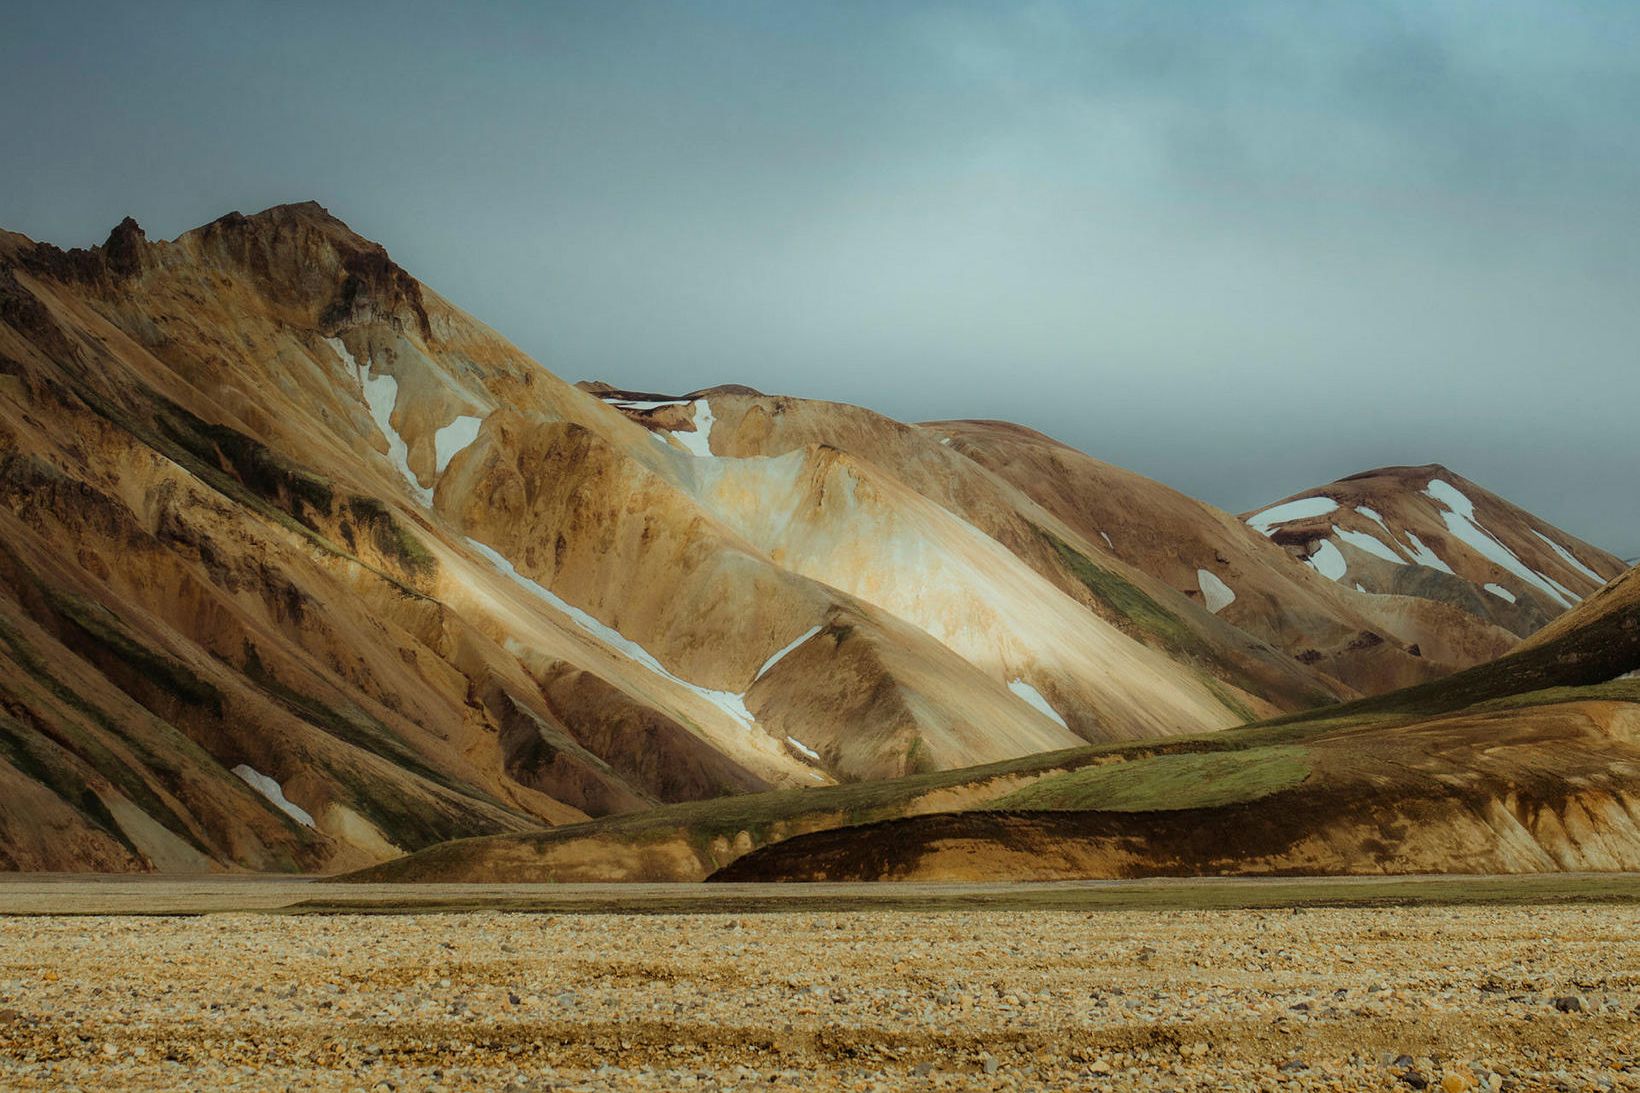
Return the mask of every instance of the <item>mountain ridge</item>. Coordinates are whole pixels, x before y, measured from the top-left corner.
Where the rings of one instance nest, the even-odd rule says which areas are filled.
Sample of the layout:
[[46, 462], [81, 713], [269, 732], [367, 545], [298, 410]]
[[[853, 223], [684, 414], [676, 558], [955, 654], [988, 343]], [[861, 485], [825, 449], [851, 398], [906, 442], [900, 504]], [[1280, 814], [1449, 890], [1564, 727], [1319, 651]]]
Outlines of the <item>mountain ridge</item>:
[[[1456, 608], [1413, 597], [1348, 595], [1233, 518], [1066, 448], [1065, 491], [1037, 463], [1046, 438], [1015, 450], [1007, 429], [959, 423], [903, 424], [863, 409], [718, 385], [674, 399], [563, 381], [433, 291], [315, 202], [221, 217], [168, 241], [152, 240], [128, 217], [97, 247], [69, 250], [0, 235], [0, 779], [17, 806], [0, 806], [0, 863], [12, 868], [343, 870], [469, 836], [526, 832], [727, 794], [934, 773], [1098, 742], [1197, 734], [1431, 678], [1486, 658], [1498, 636]], [[1142, 512], [1166, 512], [1205, 559], [1231, 540], [1249, 578], [1236, 602], [1209, 611], [1199, 573], [1148, 541], [1118, 552], [1079, 505], [1118, 478]]]

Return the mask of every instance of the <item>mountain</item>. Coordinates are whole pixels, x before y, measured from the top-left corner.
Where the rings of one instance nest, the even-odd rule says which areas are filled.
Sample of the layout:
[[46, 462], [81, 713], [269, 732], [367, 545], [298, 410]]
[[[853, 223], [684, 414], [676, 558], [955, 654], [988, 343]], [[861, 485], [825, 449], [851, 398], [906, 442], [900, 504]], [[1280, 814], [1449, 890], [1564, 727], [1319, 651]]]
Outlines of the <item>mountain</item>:
[[1292, 564], [1295, 557], [1232, 515], [1130, 471], [1107, 464], [1025, 428], [1007, 423], [966, 421], [934, 423], [958, 451], [1012, 483], [1114, 557], [1159, 579], [1213, 614], [1360, 693], [1376, 693], [1437, 677], [1502, 654], [1517, 636], [1459, 606], [1402, 594], [1374, 595], [1325, 578], [1312, 567]]
[[355, 879], [392, 881], [827, 880], [1027, 880], [1142, 876], [1633, 870], [1640, 863], [1640, 579], [1640, 569], [1611, 584], [1508, 656], [1444, 679], [1355, 702], [1207, 735], [1076, 749], [972, 768], [871, 783], [759, 794], [673, 806], [534, 834], [493, 836], [437, 846], [358, 875]]
[[1355, 693], [1099, 550], [1018, 491], [922, 431], [851, 408], [768, 398], [733, 387], [646, 408], [567, 385], [441, 297], [313, 203], [227, 216], [166, 243], [125, 220], [100, 248], [66, 251], [10, 233], [0, 236], [0, 686], [0, 863], [15, 869], [344, 869], [469, 835], [527, 831], [674, 802], [999, 761], [1098, 740], [1140, 739], [1220, 728]]
[[1521, 638], [1533, 633], [1629, 568], [1621, 559], [1573, 537], [1441, 465], [1370, 470], [1300, 494], [1245, 517], [1247, 523], [1329, 580], [1370, 594], [1409, 596], [1455, 607]]
[[918, 879], [1043, 879], [1103, 876], [1521, 872], [1635, 870], [1640, 861], [1640, 571], [1629, 571], [1504, 658], [1443, 680], [1372, 699], [1163, 747], [1110, 750], [1049, 766], [1042, 777], [983, 796], [978, 806], [848, 828], [829, 827], [743, 855], [715, 875], [721, 880]]
[[[1352, 689], [1202, 609], [1202, 604], [1144, 567], [1129, 565], [1074, 523], [954, 444], [947, 429], [903, 424], [857, 406], [760, 394], [747, 388], [720, 388], [675, 398], [615, 391], [603, 383], [587, 387], [671, 443], [691, 434], [674, 429], [697, 418], [709, 419], [712, 452], [731, 461], [712, 465], [746, 479], [779, 458], [787, 468], [815, 453], [842, 452], [877, 478], [906, 488], [884, 509], [876, 495], [856, 505], [867, 513], [919, 516], [948, 527], [954, 518], [991, 540], [983, 577], [963, 577], [964, 583], [1018, 581], [1018, 591], [999, 598], [1023, 613], [1018, 626], [1042, 626], [1058, 611], [1073, 621], [1090, 611], [1141, 644], [1202, 669], [1230, 689], [1239, 713], [1306, 707], [1354, 694]], [[846, 524], [837, 512], [825, 514], [823, 530], [810, 517], [791, 518], [784, 509], [760, 504], [757, 511], [770, 527], [749, 533], [784, 563], [829, 584], [876, 601], [926, 629], [939, 630], [951, 591], [942, 560], [926, 552], [909, 554], [898, 537], [851, 511]], [[976, 607], [960, 616], [967, 635], [944, 640], [991, 640], [990, 608]], [[1291, 569], [1290, 560], [1273, 553], [1272, 563]], [[934, 596], [916, 603], [911, 596]]]
[[[1045, 757], [1090, 746], [1190, 738], [1431, 680], [1499, 653], [1518, 633], [1453, 601], [1346, 589], [1238, 519], [1011, 425], [896, 422], [861, 408], [722, 386], [677, 397], [562, 381], [426, 286], [315, 203], [226, 216], [165, 242], [125, 220], [100, 247], [69, 251], [0, 233], [0, 866], [15, 869], [339, 871], [491, 838], [557, 845], [591, 875], [706, 874], [729, 858], [683, 840], [619, 846], [582, 837], [777, 798], [805, 816], [824, 804], [916, 793], [929, 809], [972, 798], [966, 768], [1044, 769]], [[1538, 521], [1530, 525], [1595, 566], [1606, 561]], [[729, 834], [736, 855], [785, 829]]]

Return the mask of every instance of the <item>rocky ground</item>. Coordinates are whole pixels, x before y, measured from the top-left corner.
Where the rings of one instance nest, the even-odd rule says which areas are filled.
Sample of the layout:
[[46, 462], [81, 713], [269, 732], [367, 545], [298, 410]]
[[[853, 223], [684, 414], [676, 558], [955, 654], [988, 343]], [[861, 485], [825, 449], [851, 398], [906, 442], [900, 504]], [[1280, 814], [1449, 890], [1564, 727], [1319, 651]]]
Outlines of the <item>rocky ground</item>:
[[319, 915], [221, 914], [198, 917], [15, 917], [0, 919], [0, 1087], [7, 1089], [597, 1090], [1148, 1089], [1640, 1089], [1640, 908], [1624, 906], [1093, 912], [907, 912], [638, 915], [534, 914]]

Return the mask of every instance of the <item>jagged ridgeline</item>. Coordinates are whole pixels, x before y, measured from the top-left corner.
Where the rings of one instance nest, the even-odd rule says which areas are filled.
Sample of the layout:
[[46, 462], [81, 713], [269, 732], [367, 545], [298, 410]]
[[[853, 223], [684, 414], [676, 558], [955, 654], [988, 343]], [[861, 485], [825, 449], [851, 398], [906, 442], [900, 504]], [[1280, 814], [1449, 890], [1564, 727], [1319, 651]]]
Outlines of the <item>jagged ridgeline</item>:
[[[838, 802], [839, 817], [880, 817], [879, 786], [935, 809], [976, 764], [1009, 770], [1092, 745], [1152, 747], [1432, 681], [1496, 657], [1620, 572], [1623, 564], [1437, 467], [1328, 487], [1292, 521], [1254, 525], [1015, 426], [988, 422], [900, 423], [859, 408], [719, 387], [678, 396], [566, 383], [444, 300], [316, 204], [226, 216], [167, 243], [125, 220], [100, 248], [68, 251], [0, 232], [0, 865], [13, 869], [341, 871], [478, 835], [536, 837], [590, 821], [627, 826], [665, 806], [720, 816], [676, 842], [580, 844], [586, 876], [705, 872], [786, 830], [760, 812], [741, 825], [714, 812], [744, 801]], [[1290, 779], [1287, 753], [1256, 778]]]

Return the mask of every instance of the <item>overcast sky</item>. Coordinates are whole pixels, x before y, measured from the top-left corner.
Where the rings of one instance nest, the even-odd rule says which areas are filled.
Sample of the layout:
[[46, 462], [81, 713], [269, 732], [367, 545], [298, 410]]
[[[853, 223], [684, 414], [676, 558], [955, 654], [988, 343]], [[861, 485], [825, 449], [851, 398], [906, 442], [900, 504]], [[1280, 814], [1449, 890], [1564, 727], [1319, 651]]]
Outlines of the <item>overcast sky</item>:
[[0, 225], [67, 246], [95, 243], [126, 213], [163, 238], [228, 212], [312, 198], [388, 248], [401, 264], [564, 376], [674, 392], [722, 383], [865, 404], [901, 419], [1011, 418], [1238, 512], [1373, 465], [1439, 461], [1603, 547], [1634, 556], [1640, 544], [1640, 3], [1606, 3], [1047, 3], [381, 4], [9, 4], [0, 39]]

